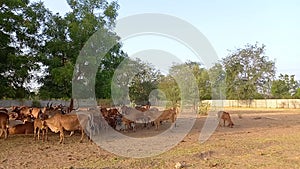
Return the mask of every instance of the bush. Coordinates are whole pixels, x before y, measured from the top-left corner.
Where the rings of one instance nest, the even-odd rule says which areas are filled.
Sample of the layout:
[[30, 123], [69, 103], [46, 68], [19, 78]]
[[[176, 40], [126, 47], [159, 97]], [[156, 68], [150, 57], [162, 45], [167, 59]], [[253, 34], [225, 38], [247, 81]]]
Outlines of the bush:
[[207, 115], [208, 114], [208, 110], [209, 110], [211, 105], [209, 104], [211, 103], [204, 102], [200, 102], [199, 109], [198, 108], [198, 113], [201, 115]]
[[111, 107], [113, 103], [114, 102], [110, 99], [97, 99], [97, 102], [98, 106], [105, 107]]
[[41, 107], [41, 105], [40, 101], [36, 100], [33, 100], [32, 103], [32, 107]]

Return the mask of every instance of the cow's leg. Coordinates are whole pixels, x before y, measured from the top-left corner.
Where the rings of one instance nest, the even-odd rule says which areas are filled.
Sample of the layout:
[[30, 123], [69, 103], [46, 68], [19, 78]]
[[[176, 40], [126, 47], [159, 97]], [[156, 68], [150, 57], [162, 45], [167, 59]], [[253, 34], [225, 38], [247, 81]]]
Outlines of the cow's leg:
[[36, 142], [36, 128], [34, 128], [34, 139]]
[[43, 143], [45, 140], [45, 131], [46, 130], [42, 129], [42, 137]]
[[4, 131], [4, 135], [5, 133], [4, 139], [6, 139], [8, 135], [8, 133], [7, 129], [3, 129]]
[[63, 129], [58, 130], [60, 131], [60, 143], [59, 141], [60, 144], [64, 143], [64, 134]]
[[81, 129], [81, 136], [80, 143], [84, 142], [83, 141], [84, 135], [84, 131], [85, 130]]
[[40, 139], [40, 128], [38, 128], [37, 135], [39, 141]]
[[5, 129], [0, 128], [0, 139], [3, 134], [3, 130]]
[[46, 140], [46, 141], [50, 141], [48, 139], [48, 126], [45, 130]]
[[157, 121], [153, 122], [155, 123], [155, 130], [158, 130], [160, 122], [161, 121]]
[[131, 122], [133, 123], [130, 123], [133, 129], [133, 133], [134, 132], [136, 131], [136, 127], [135, 122]]

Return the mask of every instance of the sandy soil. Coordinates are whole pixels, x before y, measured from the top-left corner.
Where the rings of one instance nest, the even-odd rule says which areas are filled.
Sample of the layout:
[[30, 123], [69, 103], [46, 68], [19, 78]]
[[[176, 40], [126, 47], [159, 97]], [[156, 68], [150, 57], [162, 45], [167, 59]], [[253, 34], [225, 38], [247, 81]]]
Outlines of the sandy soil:
[[[210, 138], [205, 143], [199, 143], [198, 137], [207, 116], [199, 116], [192, 130], [177, 146], [166, 152], [157, 156], [137, 159], [118, 156], [102, 149], [95, 144], [85, 139], [83, 143], [79, 143], [80, 134], [78, 133], [71, 137], [66, 136], [65, 140], [65, 144], [58, 144], [59, 134], [50, 133], [48, 142], [36, 141], [33, 140], [33, 135], [10, 135], [7, 140], [0, 138], [0, 168], [99, 168], [106, 169], [119, 168], [123, 169], [132, 168], [175, 168], [176, 163], [180, 163], [183, 168], [288, 168], [300, 168], [300, 110], [270, 110], [258, 109], [254, 110], [246, 109], [232, 109], [228, 110], [235, 124], [233, 128], [223, 127], [218, 127]], [[154, 128], [146, 129], [138, 128], [137, 132], [129, 132], [124, 134], [132, 137], [149, 136], [155, 135], [167, 128], [169, 124], [163, 124], [159, 131], [154, 130]]]

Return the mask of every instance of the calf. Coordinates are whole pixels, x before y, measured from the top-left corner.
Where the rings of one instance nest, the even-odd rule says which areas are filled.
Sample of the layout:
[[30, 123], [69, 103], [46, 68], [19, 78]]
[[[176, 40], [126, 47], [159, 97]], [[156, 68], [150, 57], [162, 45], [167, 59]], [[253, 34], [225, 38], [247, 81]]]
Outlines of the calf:
[[2, 135], [4, 131], [4, 138], [6, 139], [8, 134], [7, 131], [7, 126], [9, 123], [9, 115], [7, 113], [1, 112], [0, 113], [0, 138]]
[[37, 135], [38, 140], [40, 140], [40, 132], [42, 129], [42, 139], [44, 143], [45, 140], [45, 136], [47, 141], [48, 141], [48, 127], [43, 127], [42, 120], [38, 118], [37, 117], [34, 121], [34, 139], [36, 142], [36, 133]]
[[219, 111], [217, 115], [218, 117], [220, 127], [221, 125], [221, 120], [223, 120], [224, 125], [222, 126], [225, 126], [225, 122], [228, 121], [228, 125], [227, 126], [232, 128], [234, 124], [233, 123], [232, 121], [229, 113], [224, 111]]
[[60, 141], [58, 142], [63, 143], [64, 141], [64, 130], [69, 131], [81, 130], [82, 135], [80, 141], [81, 143], [82, 141], [84, 136], [84, 132], [82, 127], [81, 127], [80, 123], [76, 114], [67, 114], [63, 115], [59, 113], [57, 113], [52, 117], [48, 119], [44, 120], [42, 120], [42, 129], [49, 127], [51, 131], [57, 133], [59, 132], [60, 134]]
[[33, 122], [27, 122], [27, 121], [23, 124], [19, 124], [11, 128], [9, 128], [9, 134], [33, 134]]

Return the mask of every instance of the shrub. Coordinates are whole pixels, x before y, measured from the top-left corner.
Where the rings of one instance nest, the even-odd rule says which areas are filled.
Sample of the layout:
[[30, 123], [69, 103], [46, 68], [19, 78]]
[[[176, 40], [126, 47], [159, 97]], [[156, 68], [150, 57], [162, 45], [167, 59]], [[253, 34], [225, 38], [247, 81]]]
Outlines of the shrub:
[[211, 105], [209, 104], [211, 103], [205, 102], [200, 102], [199, 109], [198, 108], [198, 113], [201, 115], [207, 115], [208, 114], [208, 110], [209, 110]]
[[41, 105], [40, 101], [36, 100], [33, 100], [32, 103], [32, 107], [41, 107]]

